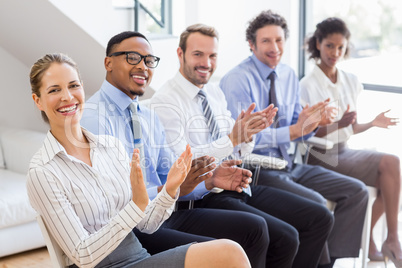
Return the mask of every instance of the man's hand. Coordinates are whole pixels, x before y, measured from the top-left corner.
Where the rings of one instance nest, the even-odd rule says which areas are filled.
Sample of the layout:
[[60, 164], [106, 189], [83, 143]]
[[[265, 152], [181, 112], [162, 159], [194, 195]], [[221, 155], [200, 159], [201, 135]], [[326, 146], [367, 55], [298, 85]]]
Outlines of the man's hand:
[[298, 120], [294, 125], [289, 126], [290, 139], [293, 140], [310, 133], [319, 126], [322, 118], [322, 115], [325, 111], [326, 106], [328, 105], [328, 101], [323, 101], [325, 102], [320, 102], [310, 107], [307, 104], [303, 109], [299, 115]]
[[268, 127], [274, 123], [274, 119], [278, 111], [278, 109], [276, 106], [275, 108], [273, 104], [271, 104], [263, 110], [261, 111], [266, 117], [266, 127]]
[[132, 192], [132, 201], [143, 211], [145, 211], [149, 201], [149, 199], [145, 184], [143, 177], [142, 171], [140, 167], [140, 162], [139, 149], [134, 149], [131, 165], [130, 177]]
[[212, 177], [205, 182], [207, 190], [210, 190], [215, 187], [217, 187], [225, 190], [234, 191], [241, 193], [244, 190], [241, 188], [247, 188], [251, 182], [252, 172], [248, 170], [237, 167], [237, 165], [240, 165], [242, 161], [240, 160], [226, 160], [219, 165], [215, 170]]
[[191, 166], [191, 161], [192, 157], [191, 148], [188, 144], [185, 150], [171, 167], [167, 176], [167, 180], [165, 185], [167, 193], [173, 198], [176, 196], [177, 191], [185, 179], [190, 170]]
[[243, 110], [239, 115], [235, 122], [234, 126], [231, 133], [230, 132], [229, 137], [233, 145], [236, 146], [244, 142], [250, 142], [253, 135], [261, 131], [271, 125], [278, 109], [274, 108], [272, 104], [267, 107], [264, 110], [252, 113], [256, 106], [253, 102], [246, 111]]
[[[336, 117], [338, 113], [338, 109], [337, 108], [333, 106], [327, 105], [324, 110], [324, 113], [322, 113], [321, 118], [321, 120], [319, 124], [320, 128], [322, 126], [326, 126], [331, 124], [334, 123]], [[328, 99], [324, 101], [329, 103], [330, 99], [328, 97]]]
[[187, 176], [184, 181], [180, 187], [180, 197], [191, 193], [198, 184], [209, 178], [213, 176], [212, 170], [216, 169], [216, 164], [214, 163], [215, 159], [212, 157], [207, 156], [203, 156], [196, 159], [192, 160], [191, 168]]

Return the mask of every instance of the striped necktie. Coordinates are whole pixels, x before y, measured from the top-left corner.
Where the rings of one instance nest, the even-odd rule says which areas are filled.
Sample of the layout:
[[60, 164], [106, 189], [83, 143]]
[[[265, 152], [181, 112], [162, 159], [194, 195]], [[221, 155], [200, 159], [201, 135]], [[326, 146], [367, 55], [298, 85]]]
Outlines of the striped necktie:
[[[213, 113], [206, 97], [205, 91], [201, 90], [197, 93], [202, 102], [202, 107], [204, 116], [207, 120], [207, 124], [209, 128], [212, 140], [213, 141], [214, 141], [220, 138], [219, 128], [216, 121], [215, 120]], [[251, 188], [249, 187], [247, 188], [243, 188], [243, 191], [250, 196], [252, 195], [251, 192]], [[230, 156], [225, 159], [231, 159], [231, 156]]]
[[138, 110], [138, 104], [137, 102], [134, 102], [130, 103], [129, 108], [131, 112], [131, 117], [133, 134], [134, 142], [134, 148], [138, 148], [140, 152], [140, 165], [142, 170], [144, 181], [147, 181], [145, 164], [146, 162], [144, 151], [144, 146], [142, 140], [142, 129], [140, 121], [137, 110]]
[[[276, 75], [275, 71], [272, 71], [268, 77], [270, 81], [270, 86], [269, 99], [270, 97], [269, 103], [275, 104], [273, 105], [278, 108], [278, 103], [277, 99], [275, 83]], [[290, 168], [292, 167], [293, 161], [287, 152], [286, 146], [283, 144], [279, 144], [278, 146], [281, 154], [282, 156], [288, 163], [287, 167]], [[274, 119], [273, 127], [275, 128], [279, 128], [280, 126], [280, 122], [278, 119], [278, 113], [277, 113]]]
[[207, 124], [209, 128], [212, 140], [213, 141], [214, 141], [220, 138], [219, 128], [217, 122], [216, 122], [211, 108], [208, 102], [205, 92], [201, 89], [198, 93], [198, 97], [200, 98], [202, 102], [202, 106], [204, 117], [206, 118]]

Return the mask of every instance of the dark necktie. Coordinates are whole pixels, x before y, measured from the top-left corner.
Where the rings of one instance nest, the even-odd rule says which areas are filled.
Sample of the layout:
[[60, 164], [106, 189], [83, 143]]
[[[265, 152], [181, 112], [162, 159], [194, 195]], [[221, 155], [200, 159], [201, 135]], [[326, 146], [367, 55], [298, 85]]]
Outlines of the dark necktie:
[[142, 170], [144, 181], [147, 181], [146, 176], [145, 159], [144, 148], [142, 140], [142, 129], [139, 117], [137, 111], [137, 107], [138, 103], [134, 102], [133, 102], [129, 105], [129, 109], [131, 110], [131, 117], [133, 132], [134, 144], [134, 148], [138, 148], [140, 151], [140, 165]]
[[[274, 104], [275, 107], [278, 107], [278, 104], [276, 90], [275, 84], [276, 74], [273, 70], [268, 77], [270, 81], [269, 104], [270, 103]], [[292, 166], [292, 160], [288, 153], [287, 152], [286, 146], [283, 144], [279, 144], [278, 146], [281, 154], [284, 159], [288, 162], [288, 167], [291, 168]], [[275, 128], [279, 128], [280, 126], [279, 118], [277, 113], [274, 119], [273, 127]]]
[[220, 138], [219, 128], [218, 127], [217, 122], [216, 122], [211, 108], [206, 97], [206, 95], [204, 91], [200, 90], [198, 93], [198, 97], [200, 98], [202, 102], [202, 106], [204, 117], [206, 118], [207, 124], [209, 128], [212, 140], [213, 141], [214, 141]]

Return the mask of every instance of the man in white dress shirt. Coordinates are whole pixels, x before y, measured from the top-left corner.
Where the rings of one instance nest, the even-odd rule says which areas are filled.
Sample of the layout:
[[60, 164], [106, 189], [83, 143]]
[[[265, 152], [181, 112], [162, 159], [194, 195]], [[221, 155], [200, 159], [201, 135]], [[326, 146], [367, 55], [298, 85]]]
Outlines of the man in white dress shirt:
[[[254, 116], [273, 113], [272, 106], [261, 112], [252, 113], [255, 107], [254, 103], [234, 121], [231, 117], [231, 113], [227, 109], [225, 97], [218, 86], [208, 82], [216, 67], [218, 51], [218, 36], [214, 28], [200, 24], [188, 27], [181, 35], [179, 47], [177, 51], [180, 62], [180, 71], [158, 91], [151, 100], [151, 108], [156, 111], [165, 129], [167, 142], [176, 153], [183, 149], [187, 143], [191, 146], [195, 158], [207, 154], [221, 160], [232, 155], [239, 156], [252, 151], [254, 145], [252, 141], [253, 134], [257, 133], [270, 125], [262, 127], [253, 120]], [[321, 205], [285, 191], [264, 186], [252, 186], [249, 193], [229, 191], [207, 194], [197, 205], [204, 208], [214, 208], [245, 211], [262, 216], [267, 222], [270, 239], [266, 263], [267, 267], [316, 267], [324, 244], [332, 227], [333, 219], [326, 208]], [[301, 241], [295, 257], [293, 250], [299, 239]], [[205, 109], [204, 97], [208, 102], [209, 108]], [[217, 125], [216, 129], [210, 126]]]

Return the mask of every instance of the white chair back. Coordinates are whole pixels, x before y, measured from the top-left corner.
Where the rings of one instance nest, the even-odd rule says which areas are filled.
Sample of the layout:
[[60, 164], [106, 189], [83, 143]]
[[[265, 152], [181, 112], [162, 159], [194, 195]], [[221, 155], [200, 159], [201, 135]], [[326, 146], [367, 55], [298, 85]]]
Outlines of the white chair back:
[[45, 240], [50, 257], [51, 258], [52, 266], [56, 268], [66, 268], [66, 267], [63, 255], [64, 254], [62, 250], [52, 235], [48, 230], [45, 223], [40, 215], [38, 214], [36, 218], [40, 228], [43, 236]]

